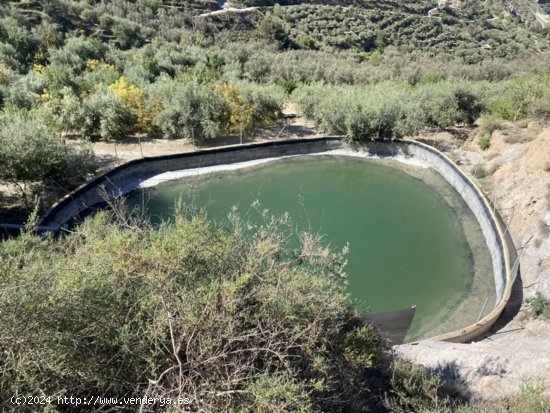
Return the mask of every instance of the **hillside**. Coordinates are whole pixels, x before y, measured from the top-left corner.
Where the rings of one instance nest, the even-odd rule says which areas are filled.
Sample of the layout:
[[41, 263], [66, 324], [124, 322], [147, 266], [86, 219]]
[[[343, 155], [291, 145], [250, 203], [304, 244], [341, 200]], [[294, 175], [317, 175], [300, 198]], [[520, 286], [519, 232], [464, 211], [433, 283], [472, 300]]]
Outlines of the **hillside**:
[[[472, 123], [482, 114], [514, 120], [545, 111], [549, 41], [549, 32], [529, 26], [507, 11], [500, 2], [478, 2], [370, 1], [311, 2], [284, 6], [264, 6], [244, 12], [227, 12], [200, 17], [206, 12], [219, 9], [219, 4], [211, 1], [106, 1], [5, 1], [0, 6], [0, 104], [5, 140], [18, 136], [18, 144], [4, 144], [2, 179], [17, 188], [2, 203], [18, 198], [29, 208], [28, 190], [35, 195], [37, 190], [48, 207], [52, 184], [65, 192], [96, 172], [101, 162], [91, 158], [85, 143], [89, 139], [111, 141], [135, 135], [169, 139], [196, 137], [201, 140], [238, 134], [247, 136], [281, 118], [284, 105], [290, 102], [315, 123], [320, 133], [342, 134], [353, 140], [375, 131], [378, 136], [394, 137], [418, 134], [424, 127], [447, 127], [457, 123]], [[58, 158], [53, 162], [37, 162], [45, 149], [30, 153], [22, 168], [19, 152], [34, 135], [51, 137], [48, 148], [58, 157], [59, 136], [78, 138], [70, 148], [80, 148], [67, 159]], [[349, 111], [341, 103], [372, 102], [360, 111]], [[65, 173], [79, 163], [87, 166]], [[24, 131], [18, 125], [29, 124]]]
[[486, 58], [501, 57], [536, 52], [548, 49], [548, 39], [544, 32], [538, 31], [537, 16], [544, 16], [544, 11], [534, 1], [488, 1], [481, 3], [473, 1], [448, 2], [422, 1], [385, 1], [362, 0], [307, 1], [297, 0], [275, 2], [268, 0], [245, 0], [229, 3], [233, 6], [260, 6], [260, 8], [246, 13], [230, 13], [204, 18], [196, 17], [200, 14], [220, 8], [218, 2], [211, 0], [181, 1], [105, 1], [98, 4], [93, 1], [74, 1], [55, 0], [46, 2], [29, 0], [22, 2], [10, 1], [0, 7], [0, 14], [16, 17], [29, 26], [52, 25], [66, 33], [81, 33], [116, 44], [122, 48], [139, 47], [157, 38], [170, 39], [182, 30], [200, 31], [215, 39], [221, 30], [226, 37], [237, 39], [260, 37], [275, 38], [289, 48], [300, 49], [351, 49], [369, 52], [389, 46], [396, 46], [403, 52], [419, 51], [440, 54], [455, 54], [471, 63], [476, 63]]
[[369, 52], [382, 49], [387, 46], [394, 46], [406, 53], [419, 51], [462, 58], [469, 63], [477, 63], [487, 58], [504, 57], [547, 50], [548, 42], [546, 34], [537, 30], [542, 27], [536, 18], [543, 18], [544, 12], [536, 3], [516, 1], [514, 5], [503, 2], [475, 2], [469, 1], [453, 2], [413, 1], [404, 2], [363, 0], [359, 1], [336, 0], [332, 1], [289, 1], [245, 0], [230, 4], [244, 7], [260, 5], [259, 9], [233, 16], [215, 17], [211, 21], [219, 27], [231, 28], [242, 27], [243, 18], [248, 20], [247, 30], [259, 29], [260, 33], [283, 42], [286, 47], [301, 49], [350, 49]]

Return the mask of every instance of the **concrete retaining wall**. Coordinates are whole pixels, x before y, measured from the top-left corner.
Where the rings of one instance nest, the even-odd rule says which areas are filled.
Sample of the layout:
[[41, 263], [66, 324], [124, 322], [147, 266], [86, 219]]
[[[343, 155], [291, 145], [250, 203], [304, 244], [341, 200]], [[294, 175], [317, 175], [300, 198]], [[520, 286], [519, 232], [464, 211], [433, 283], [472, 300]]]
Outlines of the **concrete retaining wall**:
[[71, 223], [75, 217], [84, 215], [95, 207], [105, 205], [105, 193], [110, 196], [128, 193], [138, 188], [139, 184], [147, 179], [166, 172], [262, 159], [275, 157], [313, 153], [319, 153], [333, 149], [341, 144], [340, 139], [336, 138], [320, 138], [299, 140], [272, 142], [231, 147], [141, 159], [128, 162], [85, 184], [53, 206], [37, 224], [43, 226], [63, 228]]
[[[344, 146], [339, 138], [318, 138], [310, 139], [254, 144], [159, 157], [139, 159], [120, 166], [84, 185], [52, 207], [38, 224], [42, 226], [62, 228], [70, 225], [76, 217], [82, 216], [97, 207], [105, 204], [104, 196], [130, 192], [138, 188], [140, 183], [152, 177], [166, 172], [284, 156], [326, 152]], [[519, 265], [514, 244], [499, 215], [480, 189], [446, 156], [432, 147], [415, 141], [372, 141], [360, 146], [374, 155], [385, 157], [399, 155], [412, 157], [437, 171], [460, 193], [480, 224], [491, 254], [495, 280], [497, 303], [494, 309], [477, 323], [459, 330], [431, 338], [437, 340], [463, 342], [471, 340], [487, 331], [496, 321], [504, 309], [510, 297], [512, 285]]]

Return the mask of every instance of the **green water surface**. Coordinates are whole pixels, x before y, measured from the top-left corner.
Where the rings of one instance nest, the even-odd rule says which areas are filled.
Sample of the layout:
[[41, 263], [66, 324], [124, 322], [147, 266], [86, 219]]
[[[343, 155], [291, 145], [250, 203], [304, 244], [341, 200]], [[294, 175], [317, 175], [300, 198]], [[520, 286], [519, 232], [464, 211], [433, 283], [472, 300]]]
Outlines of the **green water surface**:
[[[457, 214], [437, 191], [420, 180], [398, 169], [353, 158], [302, 157], [268, 164], [258, 168], [216, 173], [205, 178], [187, 178], [145, 190], [148, 210], [154, 220], [169, 216], [177, 198], [183, 196], [188, 202], [192, 199], [196, 206], [205, 208], [211, 218], [220, 221], [225, 219], [232, 206], [238, 206], [240, 213], [253, 221], [259, 219], [259, 214], [249, 207], [256, 200], [273, 214], [289, 213], [298, 228], [326, 234], [327, 242], [338, 249], [350, 244], [347, 269], [349, 292], [360, 308], [380, 312], [402, 309], [417, 305], [417, 312], [408, 338], [417, 338], [421, 331], [425, 336], [426, 325], [443, 318], [465, 298], [472, 280], [472, 254], [458, 223]], [[133, 194], [133, 202], [139, 202], [144, 194]]]

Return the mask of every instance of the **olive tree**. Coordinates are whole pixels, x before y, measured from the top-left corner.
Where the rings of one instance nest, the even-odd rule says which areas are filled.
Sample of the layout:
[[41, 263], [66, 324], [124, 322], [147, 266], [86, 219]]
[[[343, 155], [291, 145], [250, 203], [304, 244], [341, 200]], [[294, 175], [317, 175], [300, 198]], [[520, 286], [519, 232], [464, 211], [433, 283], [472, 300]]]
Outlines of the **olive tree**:
[[0, 179], [14, 184], [20, 187], [22, 195], [27, 207], [29, 206], [26, 195], [28, 184], [41, 182], [48, 178], [54, 179], [59, 183], [71, 185], [77, 184], [96, 168], [93, 153], [86, 144], [68, 143], [61, 139], [56, 131], [49, 126], [33, 112], [12, 109], [0, 114]]
[[169, 97], [163, 103], [163, 108], [156, 117], [155, 122], [162, 136], [169, 139], [188, 137], [211, 138], [218, 136], [224, 128], [223, 116], [226, 111], [225, 107], [226, 103], [207, 86], [199, 85], [194, 83], [184, 84], [170, 82], [161, 86], [153, 85], [159, 87], [151, 94], [164, 93]]
[[105, 88], [101, 88], [85, 100], [84, 119], [84, 129], [86, 134], [93, 135], [97, 135], [106, 140], [115, 140], [124, 138], [134, 130], [132, 129], [136, 122], [136, 117], [134, 113], [128, 109], [121, 98]]

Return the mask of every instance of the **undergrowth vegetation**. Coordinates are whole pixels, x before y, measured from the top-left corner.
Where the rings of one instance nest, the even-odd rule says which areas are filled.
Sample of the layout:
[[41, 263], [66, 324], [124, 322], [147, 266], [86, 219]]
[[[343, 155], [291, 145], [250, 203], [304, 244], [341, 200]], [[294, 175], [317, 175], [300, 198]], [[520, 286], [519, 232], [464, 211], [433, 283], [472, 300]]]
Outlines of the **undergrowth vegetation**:
[[550, 320], [550, 299], [544, 297], [541, 293], [537, 293], [535, 297], [527, 301], [529, 302], [530, 308], [530, 315], [534, 318], [539, 318], [545, 320]]
[[[203, 213], [191, 211], [178, 202], [173, 219], [152, 227], [141, 216], [127, 213], [117, 204], [112, 212], [98, 213], [62, 238], [38, 237], [29, 230], [19, 237], [0, 243], [0, 342], [2, 379], [0, 383], [0, 407], [2, 411], [57, 412], [98, 411], [119, 406], [80, 406], [58, 403], [58, 397], [88, 398], [96, 396], [189, 399], [185, 407], [191, 411], [232, 412], [353, 412], [357, 411], [438, 413], [505, 412], [544, 413], [549, 405], [543, 386], [527, 384], [519, 395], [495, 403], [467, 402], [468, 389], [463, 384], [444, 381], [437, 373], [399, 358], [360, 313], [353, 309], [345, 289], [345, 255], [329, 249], [318, 234], [296, 233], [289, 216], [273, 217], [263, 212], [263, 223], [251, 230], [235, 211], [223, 225], [210, 223]], [[14, 395], [45, 395], [45, 405], [15, 405], [10, 402]], [[162, 412], [181, 412], [182, 406], [164, 405]], [[127, 411], [137, 411], [136, 406], [127, 406]]]
[[[264, 223], [253, 232], [233, 213], [226, 228], [212, 226], [201, 213], [191, 214], [179, 204], [173, 220], [154, 228], [127, 214], [99, 213], [62, 239], [40, 238], [29, 233], [0, 244], [0, 341], [2, 380], [0, 384], [0, 405], [5, 412], [13, 407], [10, 402], [12, 395], [45, 394], [55, 401], [41, 411], [77, 411], [72, 406], [56, 406], [57, 396], [89, 397], [95, 395], [190, 398], [192, 409], [215, 412], [308, 412], [387, 411], [395, 407], [407, 412], [416, 406], [450, 403], [451, 393], [439, 378], [430, 376], [425, 369], [397, 359], [388, 346], [349, 302], [344, 287], [344, 255], [330, 251], [316, 234], [295, 234], [287, 217], [274, 218], [264, 214]], [[288, 240], [296, 236], [300, 245], [291, 247]]]

